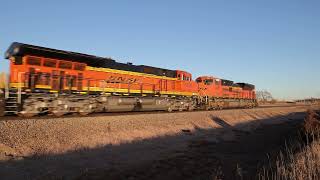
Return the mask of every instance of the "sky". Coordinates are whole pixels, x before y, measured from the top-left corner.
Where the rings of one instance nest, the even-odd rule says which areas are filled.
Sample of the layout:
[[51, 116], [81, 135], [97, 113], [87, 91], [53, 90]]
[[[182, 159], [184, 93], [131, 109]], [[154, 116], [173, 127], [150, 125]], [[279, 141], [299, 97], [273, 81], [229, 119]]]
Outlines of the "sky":
[[8, 61], [3, 58], [6, 50], [12, 42], [19, 42], [113, 58], [120, 62], [129, 62], [171, 69], [185, 70], [193, 74], [193, 78], [203, 75], [210, 75], [239, 82], [246, 82], [254, 84], [258, 90], [269, 90], [277, 99], [297, 99], [311, 97], [320, 97], [320, 1], [316, 0], [186, 0], [160, 0], [156, 1], [148, 0], [93, 0], [89, 1], [69, 0], [56, 0], [52, 1], [34, 0], [22, 1], [0, 0], [0, 71], [8, 72]]

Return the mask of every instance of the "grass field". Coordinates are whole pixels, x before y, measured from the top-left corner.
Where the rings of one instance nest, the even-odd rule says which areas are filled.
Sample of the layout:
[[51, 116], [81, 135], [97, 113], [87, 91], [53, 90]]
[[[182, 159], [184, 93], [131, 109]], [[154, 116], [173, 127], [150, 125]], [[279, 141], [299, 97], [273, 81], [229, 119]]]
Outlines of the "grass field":
[[289, 180], [315, 180], [320, 178], [320, 139], [319, 141], [320, 133], [320, 118], [319, 114], [314, 111], [310, 110], [306, 117], [300, 142], [298, 142], [292, 147], [286, 149], [283, 153], [281, 152], [278, 157], [276, 163], [268, 169], [267, 171], [265, 167], [260, 174], [258, 179], [265, 180], [280, 180], [284, 179]]

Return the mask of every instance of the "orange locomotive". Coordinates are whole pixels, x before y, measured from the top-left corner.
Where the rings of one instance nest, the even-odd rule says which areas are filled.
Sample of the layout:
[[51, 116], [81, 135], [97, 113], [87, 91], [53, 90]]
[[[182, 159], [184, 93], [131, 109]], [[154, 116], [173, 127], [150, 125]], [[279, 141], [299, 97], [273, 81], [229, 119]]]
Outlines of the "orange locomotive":
[[70, 113], [90, 114], [88, 113], [105, 111], [109, 112], [120, 111], [140, 111], [163, 110], [171, 111], [175, 110], [212, 109], [220, 109], [226, 107], [252, 107], [256, 105], [254, 86], [249, 84], [241, 83], [236, 84], [231, 81], [221, 79], [207, 76], [202, 76], [193, 81], [190, 73], [179, 70], [172, 70], [142, 65], [138, 65], [119, 63], [112, 59], [77, 53], [18, 43], [13, 43], [6, 52], [6, 58], [10, 60], [10, 83], [6, 95], [6, 113], [15, 113], [25, 116], [32, 116], [45, 113], [54, 114], [58, 116]]

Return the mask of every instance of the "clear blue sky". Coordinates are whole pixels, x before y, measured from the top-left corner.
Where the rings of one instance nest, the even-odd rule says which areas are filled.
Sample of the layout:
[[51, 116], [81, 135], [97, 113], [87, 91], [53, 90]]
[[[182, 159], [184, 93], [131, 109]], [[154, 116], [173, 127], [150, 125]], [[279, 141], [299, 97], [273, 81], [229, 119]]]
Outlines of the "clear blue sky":
[[[211, 0], [161, 0], [156, 1], [144, 0], [85, 1], [73, 0], [66, 1], [62, 0], [47, 1], [39, 0], [18, 1], [8, 0], [0, 0], [0, 53], [2, 57], [5, 51], [12, 41], [16, 41], [54, 48], [79, 52], [115, 58], [121, 62], [132, 62], [136, 64], [143, 64], [166, 68], [187, 70], [195, 76], [204, 75], [212, 75], [237, 81], [244, 81], [255, 84], [258, 89], [266, 89], [272, 92], [275, 97], [282, 98], [320, 97], [320, 1], [316, 0]], [[0, 60], [0, 71], [8, 71], [7, 61]]]

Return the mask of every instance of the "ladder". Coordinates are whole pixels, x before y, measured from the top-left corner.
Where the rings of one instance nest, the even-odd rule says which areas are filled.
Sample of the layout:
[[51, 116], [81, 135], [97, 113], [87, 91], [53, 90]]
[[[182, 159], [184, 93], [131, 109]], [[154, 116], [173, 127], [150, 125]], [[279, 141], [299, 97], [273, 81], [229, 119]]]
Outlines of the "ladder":
[[22, 90], [21, 81], [22, 73], [19, 73], [18, 76], [19, 87], [15, 88], [10, 87], [9, 82], [9, 76], [5, 84], [5, 103], [4, 114], [7, 115], [14, 115], [19, 113], [21, 104], [22, 96]]
[[18, 89], [7, 89], [5, 100], [5, 115], [11, 115], [18, 114], [19, 110], [19, 104], [20, 106], [19, 97], [19, 93]]

